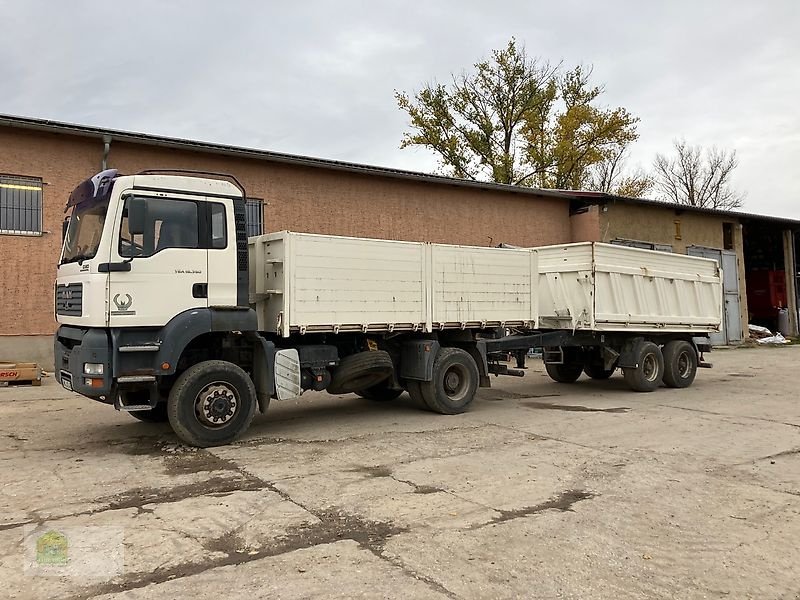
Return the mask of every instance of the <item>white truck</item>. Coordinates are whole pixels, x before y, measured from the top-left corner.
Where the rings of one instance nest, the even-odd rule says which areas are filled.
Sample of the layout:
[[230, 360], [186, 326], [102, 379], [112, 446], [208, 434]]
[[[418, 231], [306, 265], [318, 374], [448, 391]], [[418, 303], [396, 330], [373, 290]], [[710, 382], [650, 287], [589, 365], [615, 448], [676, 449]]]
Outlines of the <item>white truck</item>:
[[109, 169], [80, 184], [69, 198], [55, 292], [56, 317], [60, 325], [55, 336], [55, 370], [61, 385], [146, 421], [168, 421], [182, 441], [201, 447], [230, 443], [247, 429], [257, 409], [264, 413], [272, 399], [295, 398], [307, 390], [357, 394], [373, 400], [391, 400], [406, 391], [420, 407], [446, 415], [466, 411], [479, 387], [490, 386], [490, 375], [524, 375], [526, 351], [541, 346], [547, 372], [556, 382], [573, 383], [584, 373], [592, 379], [608, 379], [618, 367], [634, 391], [690, 386], [708, 348], [707, 334], [719, 330], [722, 320], [721, 274], [716, 261], [597, 243], [583, 243], [533, 248], [486, 248], [282, 232], [247, 238], [244, 189], [233, 177], [197, 172], [148, 171], [126, 176]]

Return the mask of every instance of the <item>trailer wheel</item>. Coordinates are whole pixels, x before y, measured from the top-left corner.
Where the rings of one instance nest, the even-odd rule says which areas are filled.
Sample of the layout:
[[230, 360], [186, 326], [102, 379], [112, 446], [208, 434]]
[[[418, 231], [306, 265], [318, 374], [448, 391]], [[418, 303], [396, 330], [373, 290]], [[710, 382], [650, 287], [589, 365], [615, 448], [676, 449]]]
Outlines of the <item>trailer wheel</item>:
[[605, 369], [603, 365], [591, 363], [584, 366], [583, 370], [588, 377], [595, 380], [608, 380], [614, 373], [617, 368]]
[[550, 378], [559, 383], [575, 383], [583, 371], [583, 366], [579, 363], [549, 364], [545, 362], [545, 369]]
[[388, 380], [382, 383], [363, 390], [354, 392], [361, 397], [370, 400], [384, 402], [393, 400], [399, 397], [404, 391], [402, 388], [396, 387]]
[[236, 365], [225, 361], [213, 360], [202, 362], [192, 366], [179, 376], [169, 395], [167, 410], [170, 424], [179, 438], [190, 445], [204, 447], [223, 445], [232, 442], [248, 428], [254, 416], [257, 404], [255, 386], [246, 372]]
[[432, 411], [444, 414], [459, 414], [464, 412], [473, 400], [478, 387], [479, 377], [478, 368], [470, 353], [458, 348], [441, 348], [434, 361], [432, 381], [419, 382], [420, 390], [426, 404]]
[[376, 351], [365, 351], [345, 356], [333, 372], [331, 382], [325, 390], [332, 394], [341, 394], [354, 392], [367, 389], [380, 384], [392, 376], [394, 367], [391, 357], [388, 352], [380, 350]]
[[663, 378], [664, 382], [668, 387], [677, 388], [686, 388], [692, 384], [696, 376], [698, 360], [697, 354], [694, 347], [688, 342], [681, 340], [674, 340], [666, 344], [663, 351], [664, 367], [664, 373]]
[[150, 423], [160, 423], [168, 421], [167, 406], [167, 402], [159, 402], [155, 407], [149, 410], [131, 411], [129, 413], [132, 417], [140, 421]]
[[624, 379], [632, 390], [639, 392], [651, 392], [659, 386], [664, 375], [664, 358], [659, 348], [654, 342], [643, 341], [638, 343], [634, 349], [633, 353], [637, 367], [623, 367]]

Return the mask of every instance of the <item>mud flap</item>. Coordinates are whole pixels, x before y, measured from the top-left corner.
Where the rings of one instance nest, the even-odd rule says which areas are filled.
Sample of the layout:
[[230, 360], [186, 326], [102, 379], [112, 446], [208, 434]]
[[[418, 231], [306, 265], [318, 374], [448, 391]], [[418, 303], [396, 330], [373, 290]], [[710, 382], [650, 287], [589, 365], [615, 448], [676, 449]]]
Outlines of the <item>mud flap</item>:
[[299, 397], [301, 394], [301, 376], [299, 356], [297, 349], [283, 349], [276, 352], [275, 359], [275, 389], [278, 400], [287, 400]]

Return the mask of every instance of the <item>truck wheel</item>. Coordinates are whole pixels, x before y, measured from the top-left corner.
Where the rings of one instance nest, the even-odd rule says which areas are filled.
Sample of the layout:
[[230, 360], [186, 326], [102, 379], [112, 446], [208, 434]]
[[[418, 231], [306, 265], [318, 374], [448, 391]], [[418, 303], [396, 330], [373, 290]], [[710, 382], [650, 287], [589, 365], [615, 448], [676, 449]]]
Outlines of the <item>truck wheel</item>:
[[331, 382], [325, 390], [332, 394], [341, 394], [355, 392], [373, 387], [383, 382], [393, 374], [394, 366], [388, 351], [365, 351], [343, 357], [333, 373]]
[[698, 359], [697, 354], [694, 347], [688, 342], [680, 340], [674, 340], [666, 344], [663, 351], [664, 367], [664, 373], [663, 378], [664, 382], [668, 387], [677, 388], [686, 388], [692, 384], [696, 376]]
[[550, 378], [559, 383], [575, 383], [583, 371], [583, 366], [579, 363], [551, 364], [546, 363], [545, 366], [546, 371]]
[[207, 447], [222, 445], [232, 442], [248, 428], [254, 416], [257, 404], [255, 387], [247, 373], [237, 366], [226, 361], [212, 360], [199, 363], [191, 367], [179, 376], [169, 395], [167, 410], [170, 424], [179, 438], [192, 446]]
[[639, 343], [634, 349], [635, 362], [638, 366], [634, 368], [630, 367], [623, 368], [624, 378], [631, 389], [638, 392], [650, 392], [658, 388], [664, 374], [664, 358], [658, 346], [654, 342], [645, 341]]
[[150, 423], [159, 423], [168, 421], [167, 406], [167, 402], [159, 402], [155, 407], [149, 410], [135, 411], [130, 411], [129, 414], [134, 418], [140, 421]]
[[459, 348], [441, 348], [434, 361], [432, 381], [419, 382], [421, 393], [427, 406], [433, 411], [443, 414], [459, 414], [464, 412], [473, 400], [478, 386], [479, 378], [479, 372], [476, 363], [469, 353]]
[[605, 369], [603, 365], [595, 364], [586, 364], [583, 369], [586, 375], [592, 379], [597, 380], [606, 380], [610, 378], [616, 370], [615, 368], [609, 369]]
[[402, 394], [404, 390], [398, 387], [394, 387], [388, 380], [382, 383], [363, 390], [357, 391], [356, 394], [365, 399], [382, 402], [394, 400]]
[[422, 382], [415, 380], [406, 380], [405, 386], [413, 403], [419, 408], [423, 410], [431, 410], [426, 401], [422, 393], [421, 386]]

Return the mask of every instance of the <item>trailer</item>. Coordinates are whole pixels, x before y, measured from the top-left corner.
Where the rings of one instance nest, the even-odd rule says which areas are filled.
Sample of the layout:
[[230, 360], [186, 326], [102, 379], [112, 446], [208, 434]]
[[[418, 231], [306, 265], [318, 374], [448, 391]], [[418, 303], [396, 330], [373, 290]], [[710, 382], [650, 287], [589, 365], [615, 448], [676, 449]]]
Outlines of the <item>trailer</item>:
[[333, 236], [283, 231], [246, 239], [245, 190], [230, 177], [196, 173], [146, 172], [127, 177], [108, 170], [81, 184], [68, 199], [69, 216], [56, 287], [56, 311], [60, 325], [55, 337], [56, 374], [62, 385], [145, 421], [169, 421], [179, 438], [192, 445], [209, 446], [229, 443], [245, 432], [257, 410], [266, 411], [271, 401], [295, 398], [309, 390], [387, 401], [407, 392], [421, 408], [446, 415], [467, 411], [479, 387], [489, 387], [492, 375], [524, 376], [527, 350], [540, 346], [549, 377], [561, 383], [573, 383], [584, 373], [592, 379], [606, 379], [620, 368], [632, 390], [647, 392], [661, 386], [690, 386], [708, 348], [708, 335], [720, 329], [722, 317], [721, 275], [716, 261], [591, 242], [534, 248], [493, 248]]

